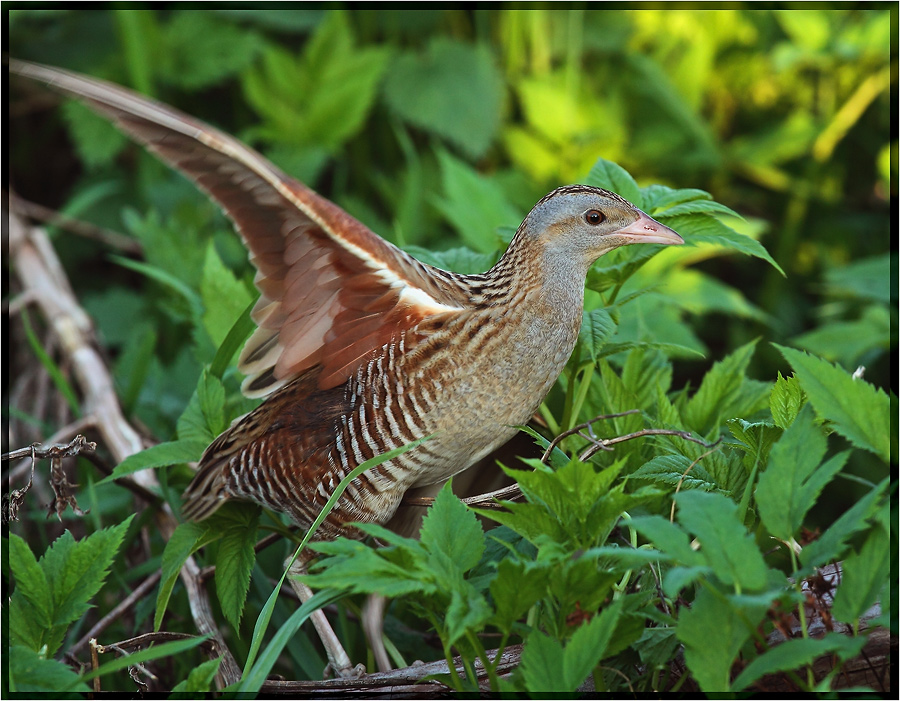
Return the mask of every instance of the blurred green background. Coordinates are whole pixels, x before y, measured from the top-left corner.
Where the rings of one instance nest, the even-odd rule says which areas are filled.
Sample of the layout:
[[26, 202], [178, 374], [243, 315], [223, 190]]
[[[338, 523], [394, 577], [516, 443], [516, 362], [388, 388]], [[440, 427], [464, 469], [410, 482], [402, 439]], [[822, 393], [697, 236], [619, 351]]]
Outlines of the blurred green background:
[[[804, 348], [852, 370], [864, 364], [866, 380], [896, 392], [897, 255], [891, 240], [892, 213], [896, 210], [897, 7], [887, 3], [782, 10], [733, 5], [726, 9], [607, 9], [585, 4], [558, 9], [415, 10], [235, 9], [197, 10], [163, 2], [150, 10], [8, 10], [9, 54], [103, 77], [156, 97], [243, 139], [383, 235], [438, 264], [484, 270], [535, 201], [555, 186], [583, 180], [598, 157], [621, 163], [643, 185], [656, 182], [679, 188], [702, 188], [746, 218], [728, 224], [764, 243], [787, 277], [760, 259], [687, 247], [662, 261], [690, 255], [691, 269], [666, 282], [666, 304], [641, 300], [644, 332], [704, 353], [677, 358], [673, 386], [697, 385], [712, 361], [755, 337]], [[205, 196], [79, 105], [65, 103], [39, 86], [15, 80], [9, 108], [11, 185], [22, 197], [138, 239], [146, 261], [196, 289], [209, 237], [232, 275], [217, 294], [237, 309], [245, 307], [252, 275], [239, 239]], [[181, 297], [147, 293], [156, 284], [109, 260], [109, 247], [54, 230], [58, 250], [110, 353], [125, 405], [159, 438], [167, 437], [194, 387], [200, 365]], [[749, 374], [770, 381], [789, 368], [768, 343], [759, 343]], [[443, 259], [431, 253], [465, 245], [472, 252]]]

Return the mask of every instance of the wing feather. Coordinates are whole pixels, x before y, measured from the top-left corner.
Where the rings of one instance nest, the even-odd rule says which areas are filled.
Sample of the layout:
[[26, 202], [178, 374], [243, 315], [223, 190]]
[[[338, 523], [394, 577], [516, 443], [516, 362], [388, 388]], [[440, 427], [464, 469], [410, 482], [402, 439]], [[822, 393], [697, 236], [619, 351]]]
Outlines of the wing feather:
[[450, 274], [420, 263], [380, 237], [332, 203], [283, 173], [258, 153], [229, 136], [178, 111], [116, 85], [68, 71], [10, 59], [9, 70], [43, 82], [64, 93], [76, 97], [110, 119], [128, 135], [142, 143], [172, 167], [184, 173], [217, 202], [234, 223], [250, 252], [250, 260], [257, 269], [255, 283], [261, 295], [251, 314], [258, 327], [241, 352], [239, 368], [247, 375], [242, 389], [249, 396], [267, 396], [311, 368], [320, 365], [319, 390], [342, 384], [367, 358], [392, 339], [403, 335], [408, 348], [417, 342], [416, 325], [433, 316], [459, 313], [468, 307], [468, 296]]

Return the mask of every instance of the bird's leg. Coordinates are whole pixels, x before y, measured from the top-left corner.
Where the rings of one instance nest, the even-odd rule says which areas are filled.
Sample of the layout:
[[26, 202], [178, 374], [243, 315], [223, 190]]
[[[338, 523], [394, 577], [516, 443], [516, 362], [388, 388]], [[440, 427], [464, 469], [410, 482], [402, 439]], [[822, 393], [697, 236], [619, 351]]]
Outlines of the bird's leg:
[[[366, 670], [364, 664], [359, 664], [354, 667], [323, 611], [319, 609], [312, 613], [310, 618], [325, 648], [328, 659], [328, 663], [322, 677], [328, 677], [331, 672], [342, 678], [359, 678], [365, 674]], [[288, 579], [299, 599], [304, 603], [314, 596], [312, 590], [296, 577], [307, 574], [308, 558], [302, 554], [291, 563], [289, 558], [285, 564], [289, 566]]]
[[383, 629], [384, 615], [388, 598], [380, 595], [374, 594], [367, 597], [362, 613], [361, 619], [364, 631], [372, 650], [377, 667], [380, 672], [387, 672], [393, 669], [383, 641]]

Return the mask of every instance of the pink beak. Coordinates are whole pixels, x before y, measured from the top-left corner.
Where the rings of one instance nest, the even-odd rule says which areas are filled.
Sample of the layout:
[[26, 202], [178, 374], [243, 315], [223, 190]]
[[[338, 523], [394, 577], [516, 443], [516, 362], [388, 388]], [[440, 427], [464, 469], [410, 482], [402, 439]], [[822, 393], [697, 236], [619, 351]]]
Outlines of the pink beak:
[[611, 234], [625, 238], [631, 243], [684, 244], [684, 239], [672, 229], [661, 224], [643, 212], [638, 210], [639, 218], [631, 224]]

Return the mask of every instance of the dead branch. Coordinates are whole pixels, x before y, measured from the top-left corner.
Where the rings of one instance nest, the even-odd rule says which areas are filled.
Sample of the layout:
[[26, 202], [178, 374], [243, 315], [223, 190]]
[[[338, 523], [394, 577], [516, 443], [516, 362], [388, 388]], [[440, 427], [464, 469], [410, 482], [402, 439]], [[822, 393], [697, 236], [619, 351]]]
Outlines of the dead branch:
[[[118, 462], [143, 449], [145, 443], [122, 414], [111, 376], [95, 345], [91, 321], [76, 299], [64, 271], [46, 234], [41, 228], [28, 226], [16, 212], [10, 209], [8, 217], [10, 256], [25, 293], [33, 295], [54, 334], [59, 340], [63, 354], [71, 363], [86, 415], [92, 416], [104, 443]], [[215, 624], [207, 593], [199, 580], [199, 566], [191, 556], [180, 573], [189, 597], [191, 613], [199, 633], [210, 637], [222, 660], [216, 680], [220, 689], [240, 679], [240, 670]], [[157, 526], [165, 539], [169, 539], [178, 522], [166, 504], [156, 511]], [[151, 492], [158, 490], [156, 476], [150, 469], [131, 476], [136, 484]]]

